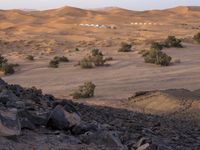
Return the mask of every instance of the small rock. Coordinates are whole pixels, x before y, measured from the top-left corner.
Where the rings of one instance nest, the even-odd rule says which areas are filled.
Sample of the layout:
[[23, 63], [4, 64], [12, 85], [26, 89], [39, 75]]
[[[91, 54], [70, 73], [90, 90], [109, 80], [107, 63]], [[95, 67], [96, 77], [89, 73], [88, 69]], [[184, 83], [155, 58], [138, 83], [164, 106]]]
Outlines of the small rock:
[[17, 110], [15, 109], [9, 109], [11, 110], [1, 108], [0, 111], [0, 136], [13, 136], [20, 135], [21, 131], [21, 126], [19, 120], [17, 116]]
[[148, 138], [143, 138], [145, 137], [142, 138], [132, 147], [137, 148], [138, 148], [143, 145], [147, 143], [151, 143], [152, 141]]
[[150, 145], [151, 144], [147, 143], [145, 144], [144, 144], [141, 146], [136, 149], [138, 150], [148, 150], [148, 148]]
[[72, 130], [72, 133], [76, 135], [84, 134], [86, 132], [91, 131], [92, 132], [96, 132], [98, 129], [99, 128], [97, 123], [96, 122], [88, 123], [82, 121], [79, 125], [75, 126]]

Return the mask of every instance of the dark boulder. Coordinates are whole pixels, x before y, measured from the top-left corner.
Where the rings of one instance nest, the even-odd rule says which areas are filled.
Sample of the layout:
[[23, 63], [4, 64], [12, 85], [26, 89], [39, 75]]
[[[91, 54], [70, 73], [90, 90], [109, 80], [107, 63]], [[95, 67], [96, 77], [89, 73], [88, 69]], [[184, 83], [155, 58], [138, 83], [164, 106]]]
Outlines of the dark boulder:
[[23, 128], [29, 129], [33, 129], [37, 126], [46, 126], [48, 120], [49, 112], [46, 112], [40, 113], [36, 111], [20, 110], [19, 109], [18, 114], [21, 124], [23, 130]]
[[71, 128], [76, 126], [76, 125], [80, 124], [81, 119], [79, 115], [75, 112], [74, 113], [74, 108], [67, 104], [65, 106], [57, 105], [52, 111], [49, 117], [48, 122], [48, 126], [53, 128], [63, 130], [67, 130]]

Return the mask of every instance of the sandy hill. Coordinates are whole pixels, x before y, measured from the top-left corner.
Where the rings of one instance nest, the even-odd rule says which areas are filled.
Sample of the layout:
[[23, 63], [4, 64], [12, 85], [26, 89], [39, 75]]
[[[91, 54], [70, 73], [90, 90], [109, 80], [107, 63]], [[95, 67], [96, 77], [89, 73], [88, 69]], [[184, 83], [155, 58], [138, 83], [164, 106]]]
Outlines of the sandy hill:
[[[49, 39], [58, 43], [60, 43], [60, 46], [54, 45], [47, 45], [47, 48], [55, 50], [55, 49], [74, 48], [81, 45], [95, 47], [100, 46], [109, 46], [114, 45], [118, 46], [122, 41], [129, 41], [141, 45], [149, 42], [155, 39], [163, 39], [166, 35], [171, 34], [188, 38], [188, 35], [196, 33], [199, 29], [199, 22], [198, 18], [200, 18], [199, 7], [180, 7], [164, 10], [138, 11], [133, 11], [115, 7], [93, 10], [88, 10], [66, 6], [61, 8], [42, 11], [33, 11], [11, 10], [0, 10], [0, 19], [2, 20], [0, 23], [0, 39], [4, 41], [2, 43], [8, 42], [7, 46], [3, 46], [0, 44], [1, 51], [9, 51], [10, 49], [17, 50], [37, 49], [40, 51], [46, 48], [42, 47], [43, 43], [38, 44], [38, 40]], [[117, 27], [117, 30], [95, 28], [93, 27], [81, 27], [80, 24], [113, 25]], [[144, 23], [149, 23], [152, 25], [145, 26], [143, 25], [131, 26], [131, 22]], [[28, 41], [23, 43], [13, 43], [13, 41], [20, 41], [18, 40]], [[29, 43], [29, 42], [33, 43], [33, 47], [24, 43]], [[65, 46], [60, 47], [64, 42]], [[168, 32], [169, 27], [172, 31]], [[160, 23], [162, 26], [157, 27]], [[183, 23], [186, 25], [182, 27]], [[39, 48], [34, 48], [34, 46]]]
[[[188, 7], [182, 6], [174, 8], [163, 10], [140, 11], [134, 11], [115, 7], [111, 7], [102, 9], [92, 10], [85, 10], [83, 9], [66, 6], [61, 8], [48, 10], [42, 11], [32, 11], [12, 10], [8, 10], [0, 11], [0, 16], [5, 19], [4, 21], [8, 20], [11, 21], [15, 21], [14, 19], [12, 20], [12, 18], [18, 18], [19, 19], [26, 22], [32, 17], [42, 18], [48, 21], [49, 17], [54, 17], [54, 20], [58, 20], [62, 17], [74, 19], [74, 23], [75, 23], [75, 19], [79, 20], [81, 18], [87, 19], [85, 18], [92, 19], [90, 18], [96, 19], [95, 17], [99, 15], [100, 15], [106, 19], [112, 19], [108, 21], [113, 21], [113, 23], [117, 23], [115, 18], [127, 18], [127, 16], [132, 16], [139, 15], [144, 16], [152, 15], [161, 14], [165, 13], [167, 17], [167, 13], [176, 13], [173, 15], [179, 14], [198, 13], [200, 13], [200, 7], [196, 6], [197, 7]], [[115, 16], [114, 18], [108, 17], [110, 16]]]
[[199, 90], [193, 91], [191, 91], [183, 89], [171, 89], [167, 90], [163, 90], [159, 91], [159, 90], [154, 91], [140, 92], [136, 93], [133, 97], [129, 99], [128, 104], [131, 109], [137, 111], [141, 112], [146, 113], [168, 116], [177, 118], [194, 119], [200, 120], [200, 118], [198, 114], [200, 106], [200, 95]]

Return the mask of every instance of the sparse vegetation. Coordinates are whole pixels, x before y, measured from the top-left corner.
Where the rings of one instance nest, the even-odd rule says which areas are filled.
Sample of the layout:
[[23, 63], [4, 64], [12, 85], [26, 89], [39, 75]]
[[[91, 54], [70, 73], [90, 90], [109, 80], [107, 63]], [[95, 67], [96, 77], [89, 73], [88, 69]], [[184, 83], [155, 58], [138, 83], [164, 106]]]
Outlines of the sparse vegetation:
[[90, 58], [86, 57], [84, 57], [79, 63], [81, 67], [81, 68], [90, 69], [88, 68], [93, 68], [93, 64]]
[[10, 74], [14, 74], [15, 73], [14, 66], [13, 64], [3, 63], [1, 69], [4, 73], [6, 75]]
[[193, 39], [198, 43], [200, 44], [200, 32], [198, 33], [195, 35], [194, 35]]
[[130, 52], [132, 49], [131, 50], [132, 46], [133, 45], [123, 42], [121, 44], [121, 48], [117, 51], [122, 52]]
[[55, 60], [59, 61], [60, 62], [69, 62], [69, 59], [68, 58], [64, 56], [60, 56], [59, 58], [59, 56], [55, 56], [54, 59]]
[[93, 49], [91, 52], [91, 57], [90, 57], [92, 62], [93, 62], [95, 66], [103, 66], [105, 62], [104, 57], [104, 56], [100, 50], [98, 49]]
[[158, 42], [153, 42], [151, 45], [151, 49], [160, 50], [164, 49], [163, 48], [163, 44], [162, 44]]
[[92, 68], [96, 66], [103, 66], [107, 65], [104, 63], [108, 60], [104, 59], [104, 55], [102, 53], [99, 49], [94, 49], [90, 52], [92, 53], [82, 59], [79, 63], [79, 65], [83, 68]]
[[75, 51], [80, 51], [79, 48], [75, 48]]
[[59, 65], [59, 61], [54, 59], [49, 62], [49, 67], [54, 68], [58, 68]]
[[62, 62], [69, 62], [68, 58], [64, 56], [55, 56], [49, 63], [49, 67], [54, 68], [58, 68], [59, 67], [59, 63]]
[[0, 56], [0, 70], [4, 72], [5, 75], [12, 74], [16, 73], [15, 72], [14, 67], [18, 67], [20, 65], [18, 64], [14, 64], [8, 63], [8, 60], [4, 57], [1, 55]]
[[179, 38], [178, 40], [175, 36], [168, 36], [167, 39], [162, 42], [153, 42], [151, 45], [151, 49], [162, 50], [164, 47], [169, 48], [174, 47], [178, 48], [182, 48], [183, 47], [181, 43], [182, 42]]
[[70, 95], [74, 98], [73, 99], [85, 98], [89, 98], [94, 96], [94, 92], [96, 85], [91, 82], [85, 82], [84, 85], [80, 86], [79, 87], [77, 91], [75, 91]]
[[144, 57], [144, 59], [146, 63], [151, 63], [163, 66], [169, 66], [172, 58], [160, 50], [163, 50], [161, 49], [160, 48], [156, 46], [157, 47], [151, 47], [150, 51], [149, 51], [143, 55]]
[[2, 65], [6, 63], [7, 63], [8, 60], [0, 54], [0, 68], [2, 68]]
[[173, 47], [182, 48], [183, 47], [181, 43], [182, 42], [179, 38], [178, 40], [175, 36], [168, 36], [168, 38], [164, 41], [164, 45], [163, 46], [168, 48]]
[[34, 60], [34, 56], [32, 55], [27, 55], [26, 59], [32, 61]]

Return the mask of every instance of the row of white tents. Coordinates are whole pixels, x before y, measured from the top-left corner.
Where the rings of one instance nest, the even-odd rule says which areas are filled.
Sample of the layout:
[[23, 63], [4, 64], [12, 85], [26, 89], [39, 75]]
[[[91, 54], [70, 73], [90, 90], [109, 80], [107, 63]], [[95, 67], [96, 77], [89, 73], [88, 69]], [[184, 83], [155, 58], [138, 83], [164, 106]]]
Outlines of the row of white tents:
[[158, 23], [146, 22], [132, 22], [129, 24], [134, 25], [164, 25], [162, 23]]
[[116, 25], [107, 25], [93, 24], [80, 24], [78, 25], [84, 27], [88, 27], [101, 28], [105, 28], [112, 29], [116, 29]]

